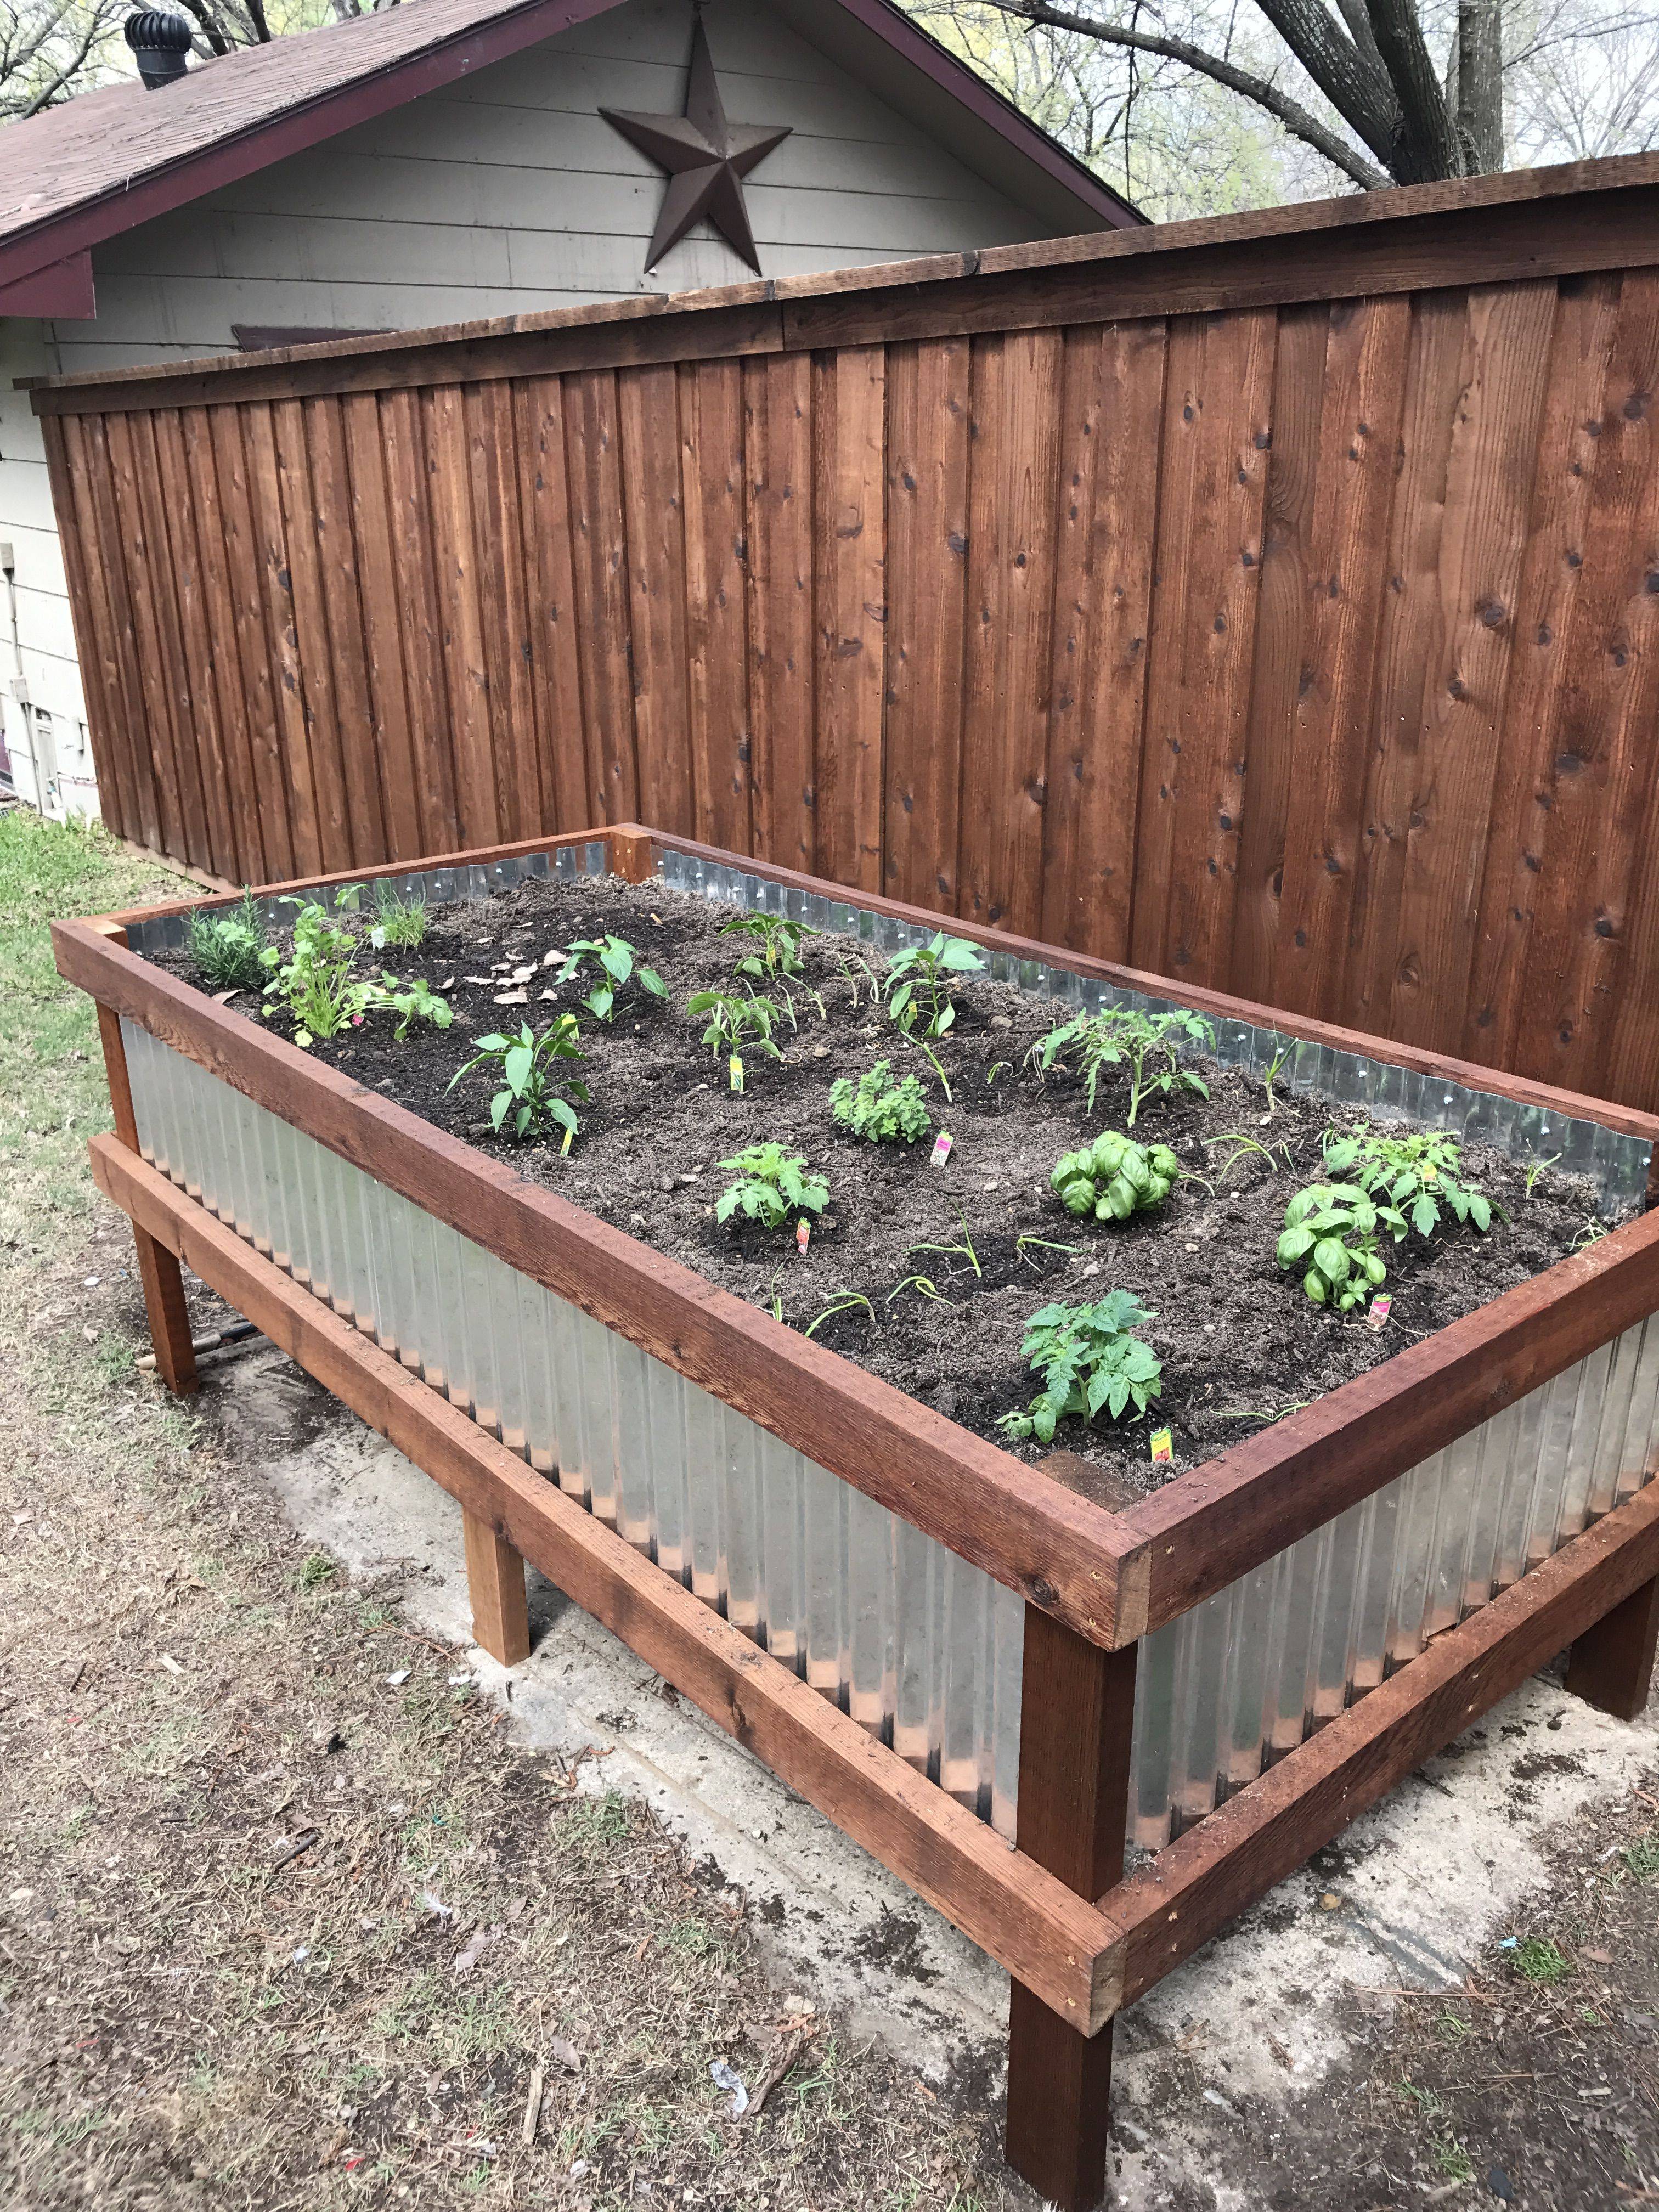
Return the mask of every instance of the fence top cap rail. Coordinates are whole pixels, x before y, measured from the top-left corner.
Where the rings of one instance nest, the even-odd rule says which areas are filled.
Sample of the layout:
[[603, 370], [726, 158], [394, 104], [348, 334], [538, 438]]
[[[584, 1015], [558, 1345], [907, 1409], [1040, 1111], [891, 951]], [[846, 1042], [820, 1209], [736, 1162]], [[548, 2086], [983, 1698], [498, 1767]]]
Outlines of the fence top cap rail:
[[[1584, 200], [1659, 185], [1659, 151], [1376, 191], [1220, 216], [1114, 230], [675, 294], [657, 295], [259, 352], [130, 367], [54, 378], [18, 380], [20, 387], [43, 393], [157, 386], [211, 377], [223, 382], [215, 398], [235, 399], [237, 380], [258, 380], [288, 364], [394, 360], [416, 352], [439, 356], [501, 340], [647, 322], [673, 322], [684, 328], [713, 316], [761, 318], [770, 311], [845, 296], [975, 279], [992, 288], [999, 279], [1027, 279], [1044, 270], [1115, 266], [1206, 249], [1237, 247], [1242, 262], [1263, 243], [1346, 233], [1358, 247], [1378, 233], [1428, 217], [1462, 218], [1474, 239], [1484, 217], [1498, 209]], [[434, 381], [462, 380], [471, 372], [459, 359], [447, 371], [441, 357], [431, 362]], [[1594, 213], [1586, 206], [1583, 220], [1593, 227]]]

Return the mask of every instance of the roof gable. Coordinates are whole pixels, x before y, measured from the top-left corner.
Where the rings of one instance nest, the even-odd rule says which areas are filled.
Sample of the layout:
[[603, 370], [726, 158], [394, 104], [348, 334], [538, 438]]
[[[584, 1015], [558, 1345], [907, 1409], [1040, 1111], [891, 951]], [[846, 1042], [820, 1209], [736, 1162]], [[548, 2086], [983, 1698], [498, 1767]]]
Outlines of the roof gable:
[[[0, 290], [97, 243], [608, 10], [619, 0], [406, 0], [404, 6], [215, 59], [158, 93], [135, 83], [106, 87], [0, 131]], [[928, 82], [933, 100], [1006, 141], [1054, 194], [1080, 211], [1065, 228], [1126, 228], [1143, 218], [887, 0], [831, 0], [850, 37], [878, 45]]]

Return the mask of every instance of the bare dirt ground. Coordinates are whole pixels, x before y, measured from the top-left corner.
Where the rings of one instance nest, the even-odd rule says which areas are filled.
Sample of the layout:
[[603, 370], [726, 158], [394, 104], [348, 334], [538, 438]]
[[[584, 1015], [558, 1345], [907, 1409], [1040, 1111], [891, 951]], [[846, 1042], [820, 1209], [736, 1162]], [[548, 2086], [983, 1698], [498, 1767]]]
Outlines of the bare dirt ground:
[[[88, 1009], [52, 975], [44, 915], [106, 908], [163, 884], [106, 844], [0, 816], [0, 2204], [46, 2212], [70, 2207], [588, 2206], [1013, 2212], [1034, 2201], [1001, 2171], [994, 2069], [933, 2086], [766, 1968], [755, 1900], [690, 1856], [632, 1795], [594, 1790], [591, 1761], [524, 1752], [459, 1650], [410, 1626], [398, 1570], [355, 1579], [296, 1531], [234, 1426], [174, 1408], [133, 1363], [145, 1340], [125, 1227], [91, 1193], [82, 1146], [105, 1119]], [[1541, 1874], [1516, 1908], [1426, 1978], [1364, 1920], [1368, 1881], [1398, 1840], [1387, 1815], [1257, 1909], [1247, 1937], [1186, 1969], [1176, 2002], [1137, 2007], [1119, 2028], [1128, 2102], [1115, 2151], [1127, 2202], [1187, 2212], [1510, 2203], [1537, 2212], [1659, 2203], [1659, 1786], [1642, 1771], [1629, 1788], [1539, 1836]], [[1249, 2051], [1223, 2025], [1227, 1980], [1274, 1948], [1337, 1966], [1371, 1942], [1383, 1988], [1341, 2001], [1347, 2056], [1308, 2087], [1297, 2039], [1302, 1993], [1291, 1989]], [[1469, 1835], [1471, 1897], [1495, 1877], [1466, 1771], [1516, 1723], [1498, 1715], [1415, 1787], [1446, 1833]], [[1559, 1691], [1533, 1692], [1534, 1743], [1509, 1771], [1510, 1815], [1573, 1783]], [[766, 2100], [740, 2120], [709, 2070], [720, 2063]], [[295, 1447], [317, 1408], [295, 1390]]]

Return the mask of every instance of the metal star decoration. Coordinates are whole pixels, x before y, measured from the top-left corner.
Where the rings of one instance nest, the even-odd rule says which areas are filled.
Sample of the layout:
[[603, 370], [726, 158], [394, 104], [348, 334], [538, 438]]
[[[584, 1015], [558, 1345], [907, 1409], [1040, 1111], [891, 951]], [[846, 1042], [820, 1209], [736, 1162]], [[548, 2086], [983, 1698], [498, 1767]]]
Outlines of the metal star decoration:
[[732, 126], [727, 124], [699, 10], [695, 20], [684, 116], [657, 116], [601, 108], [599, 112], [635, 146], [669, 173], [669, 180], [645, 263], [647, 273], [704, 216], [758, 275], [760, 267], [740, 180], [791, 133], [791, 126]]

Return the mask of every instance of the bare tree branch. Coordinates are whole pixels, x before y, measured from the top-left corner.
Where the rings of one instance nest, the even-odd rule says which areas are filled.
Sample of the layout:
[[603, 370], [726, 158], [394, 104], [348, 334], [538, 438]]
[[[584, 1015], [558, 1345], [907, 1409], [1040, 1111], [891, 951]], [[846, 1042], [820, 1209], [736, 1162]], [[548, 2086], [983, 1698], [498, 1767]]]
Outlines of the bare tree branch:
[[1188, 40], [1080, 15], [1048, 4], [1048, 0], [988, 0], [988, 3], [1022, 21], [1079, 32], [1110, 44], [1174, 60], [1255, 101], [1346, 174], [1368, 190], [1387, 185], [1388, 174], [1372, 166], [1339, 134], [1326, 127], [1311, 112], [1261, 76], [1208, 52]]

